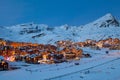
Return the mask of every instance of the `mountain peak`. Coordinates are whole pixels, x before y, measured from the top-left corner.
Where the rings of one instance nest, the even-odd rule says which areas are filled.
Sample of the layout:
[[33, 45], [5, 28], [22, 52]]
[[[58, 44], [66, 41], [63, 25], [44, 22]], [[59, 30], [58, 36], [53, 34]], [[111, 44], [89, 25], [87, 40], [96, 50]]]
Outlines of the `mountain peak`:
[[103, 17], [107, 16], [105, 17], [109, 17], [112, 18], [114, 16], [110, 13], [108, 13]]
[[113, 17], [111, 13], [109, 13], [107, 14], [93, 22], [93, 25], [101, 27], [109, 27], [110, 25], [115, 26], [119, 26], [119, 22], [114, 16]]
[[107, 14], [97, 20], [104, 20], [102, 21], [107, 20], [111, 20], [115, 19], [113, 15], [110, 13]]

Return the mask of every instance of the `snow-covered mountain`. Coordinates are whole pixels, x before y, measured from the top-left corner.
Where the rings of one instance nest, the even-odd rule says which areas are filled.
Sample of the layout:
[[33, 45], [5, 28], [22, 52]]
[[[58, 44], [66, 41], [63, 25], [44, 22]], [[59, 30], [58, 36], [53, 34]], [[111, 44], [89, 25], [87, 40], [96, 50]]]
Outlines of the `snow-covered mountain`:
[[116, 19], [110, 14], [106, 14], [106, 15], [100, 18], [95, 21], [85, 25], [81, 26], [68, 26], [67, 24], [65, 25], [53, 27], [49, 27], [48, 25], [43, 24], [39, 24], [29, 23], [12, 26], [6, 27], [0, 27], [0, 38], [1, 38], [14, 41], [25, 42], [41, 43], [48, 44], [55, 44], [53, 43], [59, 40], [64, 40], [79, 41], [83, 41], [87, 39], [90, 39], [99, 40], [111, 37], [114, 38], [120, 38], [120, 22]]

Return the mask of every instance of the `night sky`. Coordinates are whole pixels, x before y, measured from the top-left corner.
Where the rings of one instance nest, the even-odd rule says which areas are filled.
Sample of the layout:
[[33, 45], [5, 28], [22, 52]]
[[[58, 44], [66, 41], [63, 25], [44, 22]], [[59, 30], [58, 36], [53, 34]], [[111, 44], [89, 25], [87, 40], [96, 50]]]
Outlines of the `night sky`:
[[0, 0], [0, 26], [9, 26], [24, 23], [33, 22], [39, 24], [46, 24], [50, 26], [57, 26], [65, 24], [72, 25], [80, 25], [88, 23], [95, 20], [100, 17], [106, 15], [104, 14], [110, 13], [116, 17], [116, 18], [120, 19], [120, 0]]

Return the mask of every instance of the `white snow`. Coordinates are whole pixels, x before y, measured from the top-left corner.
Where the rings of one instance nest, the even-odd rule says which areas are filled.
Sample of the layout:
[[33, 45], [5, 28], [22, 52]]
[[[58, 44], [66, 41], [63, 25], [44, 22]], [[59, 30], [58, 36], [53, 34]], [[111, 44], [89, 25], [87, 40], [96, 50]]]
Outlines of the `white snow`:
[[[108, 49], [96, 50], [92, 50], [89, 48], [83, 48], [83, 49], [86, 53], [90, 53], [92, 56], [92, 58], [81, 58], [80, 60], [61, 63], [59, 64], [36, 64], [38, 65], [24, 63], [22, 62], [16, 62], [10, 63], [10, 66], [21, 67], [21, 69], [12, 70], [8, 71], [0, 71], [0, 80], [48, 80], [46, 79], [51, 80], [120, 80], [120, 73], [119, 75], [120, 67], [120, 50], [110, 51], [109, 50], [109, 54], [107, 54], [104, 52]], [[65, 25], [54, 27], [50, 27], [46, 25], [42, 24], [36, 24], [30, 23], [17, 25], [9, 27], [0, 27], [0, 38], [3, 38], [9, 40], [23, 42], [29, 42], [47, 44], [55, 44], [53, 43], [59, 40], [69, 40], [77, 42], [78, 41], [83, 41], [87, 39], [99, 40], [104, 39], [111, 37], [114, 38], [119, 38], [120, 40], [120, 26], [116, 26], [117, 23], [115, 22], [111, 23], [107, 23], [106, 20], [113, 21], [116, 19], [110, 14], [108, 14], [95, 21], [83, 26], [73, 26]], [[31, 37], [41, 34], [44, 33], [45, 35], [33, 38]], [[80, 63], [80, 65], [75, 65], [75, 63]], [[105, 25], [101, 27], [100, 27], [103, 23]]]
[[[118, 28], [117, 24], [118, 26], [118, 20], [117, 20], [110, 14], [106, 14], [106, 15], [98, 19], [97, 20], [83, 26], [70, 26], [66, 24], [61, 26], [51, 27], [47, 26], [49, 25], [42, 24], [38, 24], [30, 23], [22, 24], [14, 26], [7, 27], [3, 27], [1, 28], [0, 26], [0, 38], [2, 38], [14, 41], [29, 42], [38, 43], [51, 44], [55, 44], [53, 43], [59, 40], [69, 40], [77, 42], [80, 41], [85, 41], [87, 39], [92, 39], [97, 40], [109, 38], [109, 37], [114, 38], [120, 38], [120, 25]], [[32, 37], [37, 35], [42, 34], [42, 33], [46, 35], [40, 36], [33, 38]], [[104, 25], [101, 27], [99, 26]], [[110, 22], [107, 22], [108, 21]], [[34, 32], [31, 32], [32, 31]], [[23, 34], [20, 34], [21, 33]]]
[[[46, 79], [51, 80], [82, 80], [80, 79], [87, 80], [119, 80], [120, 78], [120, 73], [119, 75], [120, 67], [120, 50], [114, 51], [109, 51], [109, 54], [105, 54], [105, 49], [103, 49], [100, 51], [96, 50], [96, 52], [98, 51], [99, 53], [95, 55], [92, 55], [92, 58], [81, 58], [81, 60], [74, 61], [66, 62], [58, 64], [38, 64], [36, 65], [32, 64], [28, 64], [20, 62], [16, 62], [11, 64], [11, 65], [21, 67], [21, 69], [14, 70], [8, 71], [1, 71], [0, 74], [0, 79], [7, 80], [48, 80]], [[92, 54], [94, 54], [94, 51], [92, 50], [89, 52]], [[80, 63], [80, 65], [76, 65], [73, 63]], [[21, 65], [30, 65], [26, 67], [25, 67]], [[88, 51], [91, 49], [87, 48], [86, 51]]]
[[4, 60], [4, 57], [2, 56], [0, 56], [0, 60]]

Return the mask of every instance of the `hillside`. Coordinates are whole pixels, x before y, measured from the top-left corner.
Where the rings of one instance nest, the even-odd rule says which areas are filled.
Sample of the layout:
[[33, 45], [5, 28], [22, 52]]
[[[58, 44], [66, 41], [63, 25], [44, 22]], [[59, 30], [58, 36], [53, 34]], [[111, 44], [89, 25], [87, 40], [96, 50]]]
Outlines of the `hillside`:
[[43, 24], [39, 24], [29, 23], [23, 24], [12, 26], [10, 26], [0, 27], [0, 38], [1, 38], [14, 41], [23, 42], [28, 42], [39, 43], [50, 44], [54, 44], [54, 42], [61, 40], [69, 40], [77, 42], [78, 41], [83, 41], [87, 39], [91, 39], [98, 40], [109, 38], [109, 37], [114, 38], [120, 38], [120, 25], [119, 20], [118, 20], [113, 16], [110, 14], [106, 14], [106, 15], [88, 24], [80, 26], [70, 26], [66, 24], [66, 25], [51, 27], [50, 27], [47, 25]]

